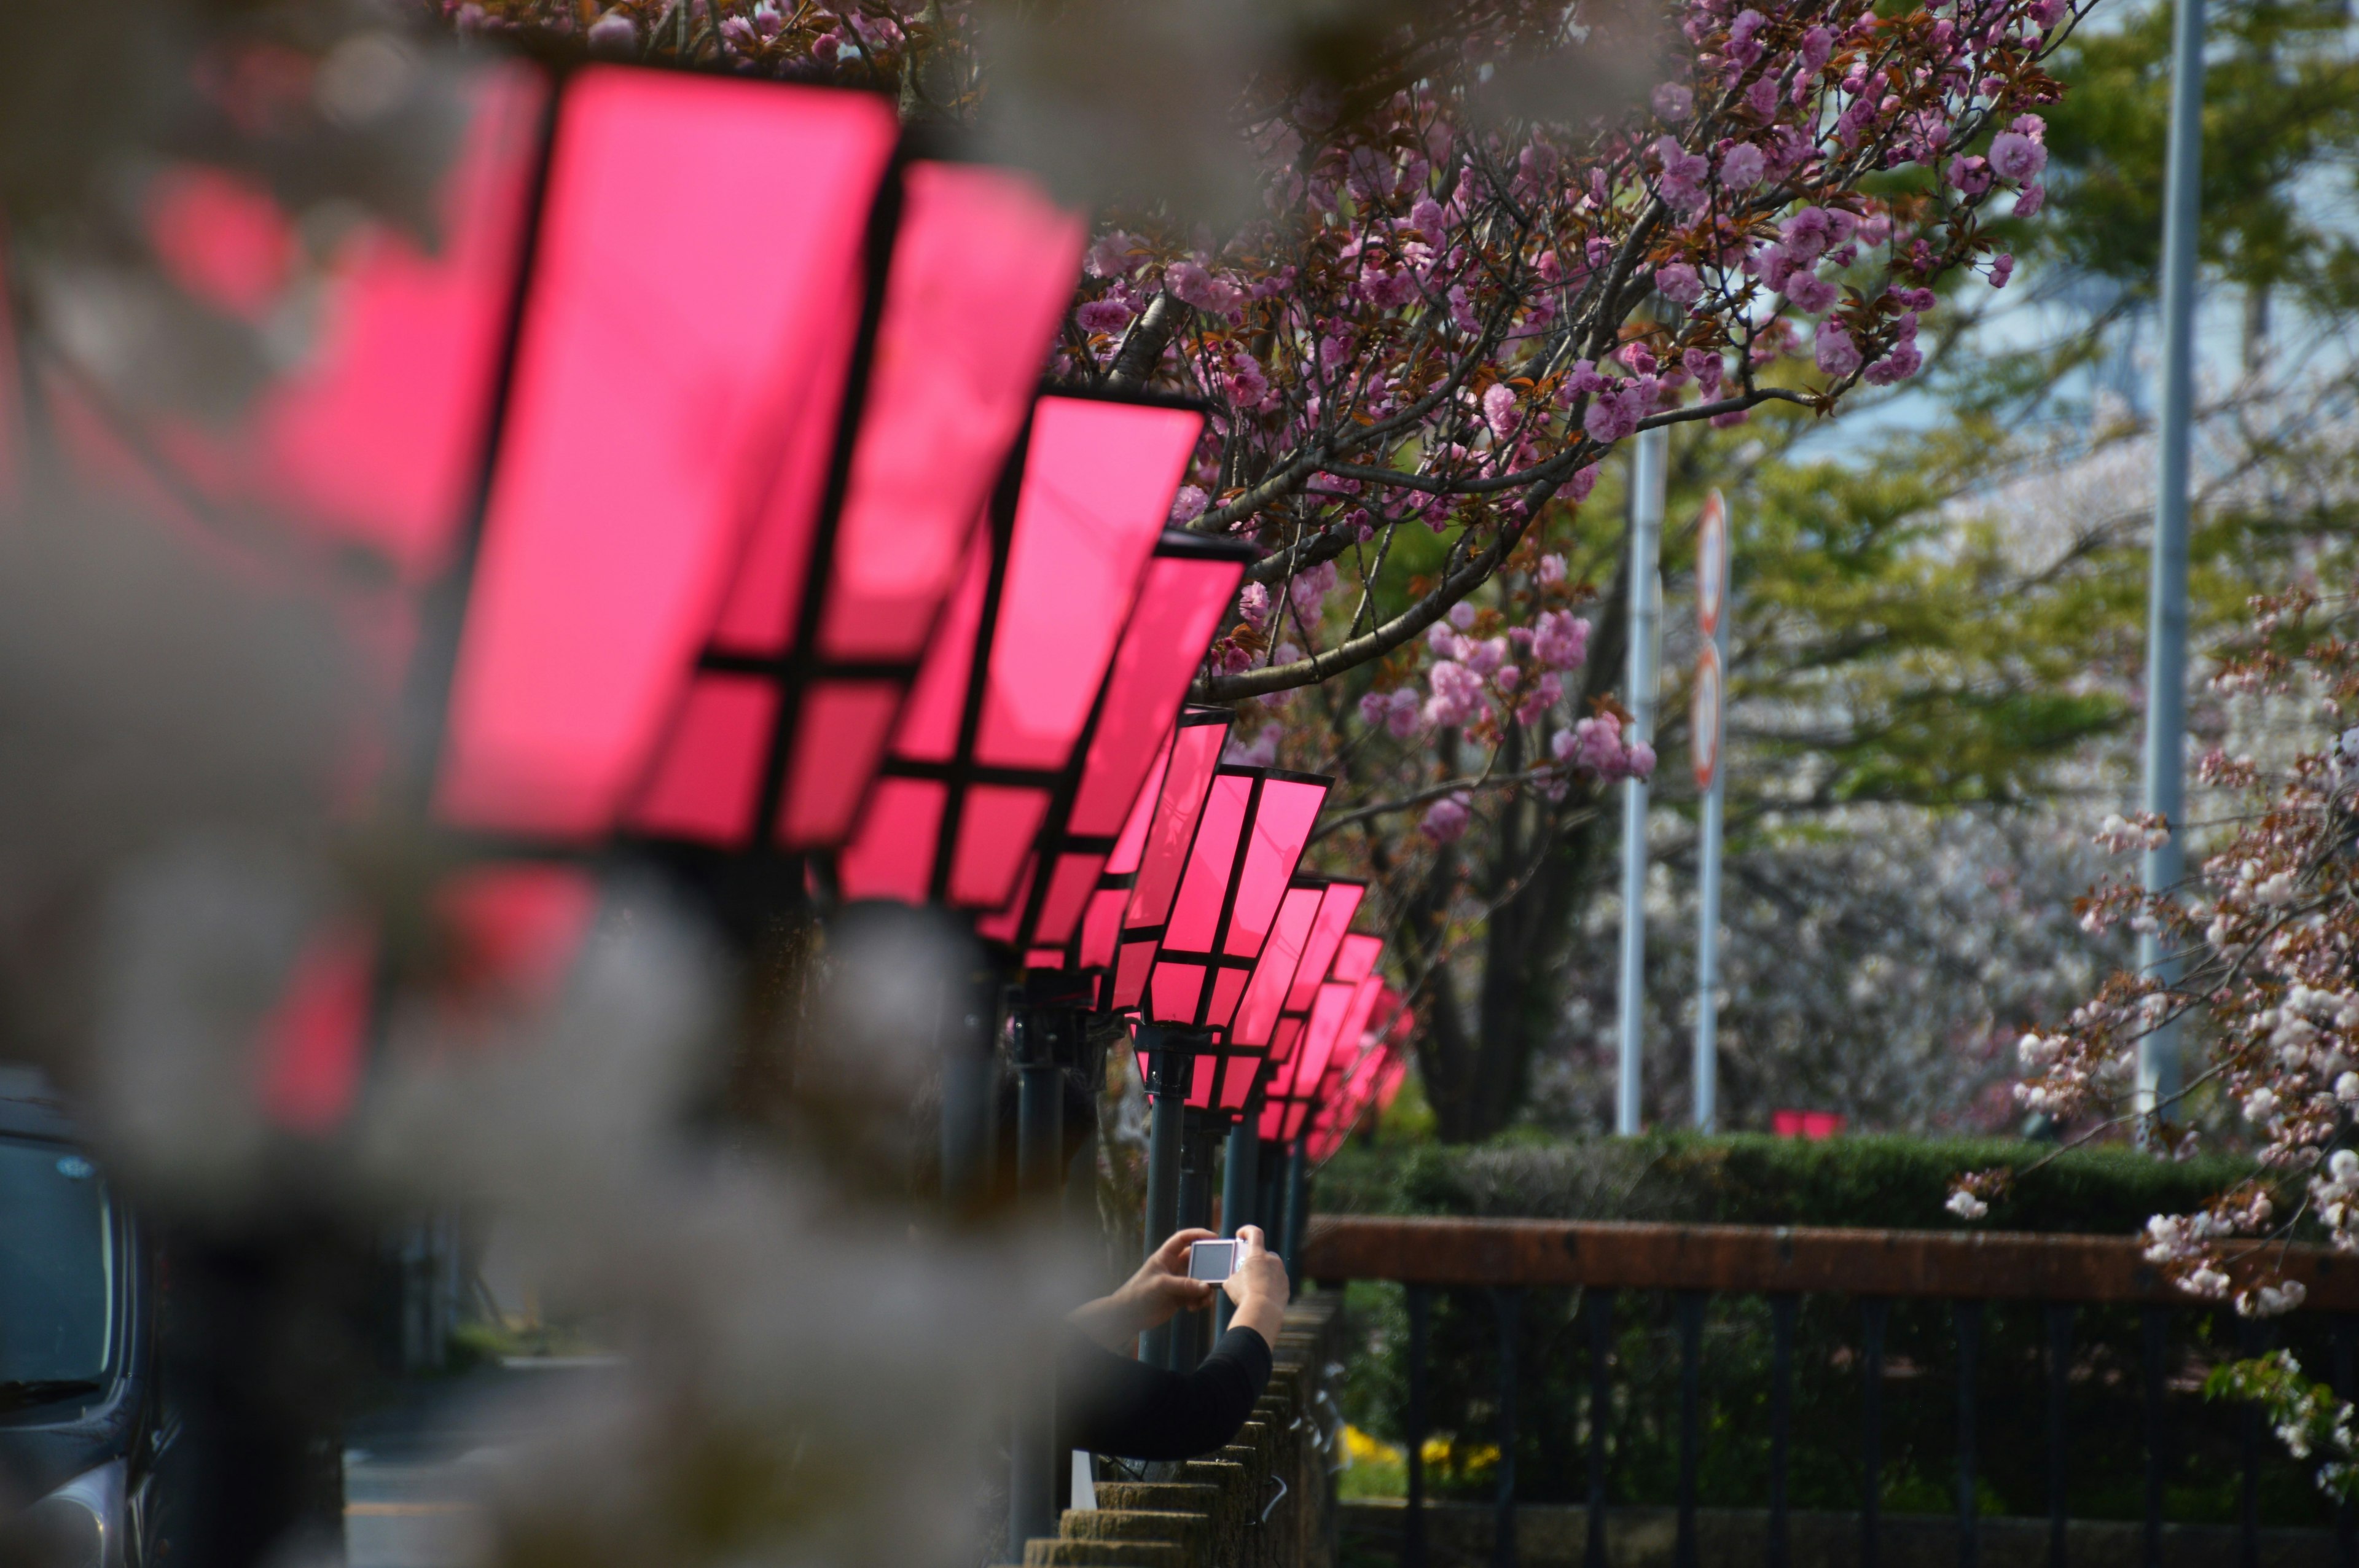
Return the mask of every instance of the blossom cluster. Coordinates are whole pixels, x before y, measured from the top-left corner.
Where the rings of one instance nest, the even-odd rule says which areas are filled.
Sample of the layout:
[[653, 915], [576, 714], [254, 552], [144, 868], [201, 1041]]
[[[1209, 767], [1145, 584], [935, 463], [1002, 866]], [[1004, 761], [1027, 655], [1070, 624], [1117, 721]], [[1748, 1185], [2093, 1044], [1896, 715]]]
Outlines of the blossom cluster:
[[[2188, 1093], [2216, 1098], [2269, 1178], [2232, 1190], [2195, 1215], [2155, 1217], [2147, 1228], [2147, 1256], [2189, 1292], [2264, 1316], [2300, 1304], [2300, 1282], [2281, 1277], [2259, 1241], [2313, 1227], [2339, 1249], [2359, 1251], [2359, 780], [2349, 718], [2359, 704], [2359, 649], [2330, 625], [2309, 625], [2317, 597], [2304, 591], [2255, 601], [2248, 646], [2223, 665], [2215, 690], [2280, 699], [2297, 692], [2328, 719], [2329, 732], [2285, 763], [2272, 766], [2213, 751], [2198, 767], [2207, 784], [2245, 795], [2245, 807], [2183, 886], [2151, 892], [2125, 880], [2106, 884], [2080, 904], [2083, 927], [2099, 931], [2118, 923], [2157, 936], [2180, 956], [2176, 974], [2116, 974], [2054, 1031], [2024, 1035], [2018, 1101], [2060, 1121], [2096, 1127], [2120, 1111], [2141, 1040], [2166, 1023], [2201, 1021], [2204, 1058], [2187, 1066]], [[2107, 816], [2094, 838], [2107, 850], [2151, 849], [2168, 842], [2171, 827], [2149, 814]], [[2195, 1147], [2196, 1119], [2180, 1104], [2155, 1107], [2147, 1124], [2149, 1139], [2180, 1152]]]

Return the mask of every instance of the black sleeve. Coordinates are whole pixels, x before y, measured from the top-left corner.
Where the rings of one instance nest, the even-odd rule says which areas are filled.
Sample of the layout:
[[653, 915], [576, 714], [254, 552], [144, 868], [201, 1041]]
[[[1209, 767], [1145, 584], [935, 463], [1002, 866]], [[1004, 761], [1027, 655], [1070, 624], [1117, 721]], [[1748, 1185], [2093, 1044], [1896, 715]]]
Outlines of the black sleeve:
[[1106, 1350], [1070, 1325], [1060, 1338], [1058, 1400], [1060, 1445], [1127, 1458], [1148, 1460], [1193, 1458], [1217, 1450], [1236, 1437], [1270, 1379], [1272, 1349], [1256, 1330], [1244, 1327], [1230, 1328], [1195, 1371], [1183, 1374], [1148, 1366]]

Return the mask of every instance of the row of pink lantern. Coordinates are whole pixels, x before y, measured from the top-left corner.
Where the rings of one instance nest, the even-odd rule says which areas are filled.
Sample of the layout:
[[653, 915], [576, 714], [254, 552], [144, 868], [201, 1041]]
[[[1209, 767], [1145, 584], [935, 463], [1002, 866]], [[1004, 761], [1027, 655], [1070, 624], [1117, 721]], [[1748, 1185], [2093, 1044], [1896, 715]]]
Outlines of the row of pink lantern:
[[[421, 813], [479, 851], [436, 900], [495, 992], [551, 989], [591, 917], [590, 856], [632, 842], [821, 871], [842, 900], [887, 899], [965, 911], [1016, 968], [1101, 972], [1097, 1003], [1200, 1038], [1190, 1103], [1236, 1117], [1260, 1090], [1265, 1136], [1289, 1142], [1352, 1081], [1328, 1070], [1374, 1008], [1375, 938], [1344, 935], [1362, 889], [1295, 878], [1329, 781], [1221, 762], [1226, 718], [1181, 709], [1188, 686], [1234, 601], [1248, 549], [1164, 526], [1204, 425], [1200, 409], [1165, 400], [1036, 388], [1077, 271], [1086, 225], [1019, 173], [913, 155], [886, 101], [867, 93], [596, 64], [563, 70], [506, 60], [429, 78], [462, 126], [424, 237], [385, 219], [353, 223], [307, 265], [299, 217], [228, 160], [157, 173], [139, 207], [157, 267], [198, 308], [256, 325], [302, 313], [307, 346], [227, 412], [177, 409], [48, 335], [7, 331], [75, 485], [170, 527], [234, 569], [358, 606], [352, 623], [412, 713], [405, 738], [354, 737], [355, 754], [380, 758], [375, 809]], [[265, 1084], [281, 1119], [317, 1130], [341, 1119], [357, 1084], [375, 944], [360, 929], [321, 936], [273, 1022]], [[0, 504], [24, 464], [10, 410], [0, 407]], [[383, 562], [375, 594], [340, 571], [357, 554]]]

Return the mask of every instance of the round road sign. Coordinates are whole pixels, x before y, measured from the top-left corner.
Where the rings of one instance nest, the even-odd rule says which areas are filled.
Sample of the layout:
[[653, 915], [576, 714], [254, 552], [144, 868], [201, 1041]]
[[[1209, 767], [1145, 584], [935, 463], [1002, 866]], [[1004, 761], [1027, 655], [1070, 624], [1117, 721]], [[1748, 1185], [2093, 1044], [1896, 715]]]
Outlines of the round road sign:
[[1690, 738], [1694, 775], [1699, 790], [1710, 790], [1716, 773], [1721, 752], [1723, 689], [1722, 666], [1717, 648], [1707, 641], [1699, 654], [1691, 693]]
[[1716, 634], [1726, 600], [1730, 549], [1725, 504], [1720, 491], [1710, 492], [1699, 518], [1697, 531], [1697, 614], [1699, 629], [1707, 640]]

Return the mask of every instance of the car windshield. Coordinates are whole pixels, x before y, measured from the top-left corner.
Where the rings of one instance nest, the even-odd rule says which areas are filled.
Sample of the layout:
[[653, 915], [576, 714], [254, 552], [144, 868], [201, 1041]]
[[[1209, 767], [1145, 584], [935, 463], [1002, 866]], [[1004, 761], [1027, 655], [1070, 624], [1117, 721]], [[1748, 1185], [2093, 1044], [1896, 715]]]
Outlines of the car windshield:
[[69, 1147], [55, 1142], [0, 1138], [0, 1385], [58, 1380], [102, 1380], [109, 1366], [118, 1258], [106, 1187], [90, 1161]]

